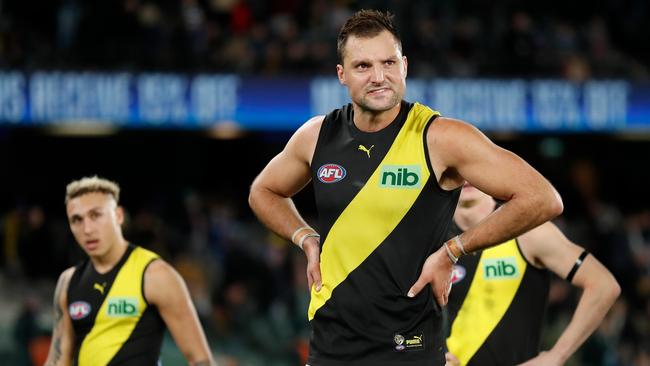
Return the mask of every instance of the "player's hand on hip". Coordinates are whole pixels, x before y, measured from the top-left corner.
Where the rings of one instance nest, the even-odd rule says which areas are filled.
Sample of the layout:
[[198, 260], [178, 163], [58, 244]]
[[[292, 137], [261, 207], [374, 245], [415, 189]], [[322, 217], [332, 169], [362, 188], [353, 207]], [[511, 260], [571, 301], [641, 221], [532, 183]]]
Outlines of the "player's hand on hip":
[[445, 250], [444, 246], [440, 246], [442, 247], [429, 256], [424, 263], [420, 276], [410, 289], [408, 293], [408, 297], [415, 297], [427, 284], [431, 285], [435, 299], [440, 306], [445, 306], [448, 300], [448, 296], [451, 288], [451, 282], [452, 264]]
[[458, 358], [453, 354], [450, 352], [446, 352], [445, 357], [445, 362], [446, 360], [445, 366], [460, 366], [460, 362]]
[[542, 351], [539, 355], [519, 365], [520, 366], [559, 366], [564, 364], [563, 360], [562, 360], [552, 352]]
[[320, 264], [320, 245], [319, 238], [313, 237], [309, 237], [304, 241], [303, 245], [303, 249], [307, 258], [307, 276], [309, 289], [311, 290], [313, 285], [317, 292], [320, 291], [322, 283], [321, 277]]

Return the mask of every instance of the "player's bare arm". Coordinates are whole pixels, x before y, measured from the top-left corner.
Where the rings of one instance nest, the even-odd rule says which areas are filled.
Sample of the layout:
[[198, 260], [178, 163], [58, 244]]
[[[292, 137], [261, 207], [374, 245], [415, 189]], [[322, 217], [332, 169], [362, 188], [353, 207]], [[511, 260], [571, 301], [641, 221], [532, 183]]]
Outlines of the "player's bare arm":
[[156, 260], [147, 267], [144, 278], [144, 291], [145, 297], [150, 304], [156, 306], [161, 316], [180, 350], [191, 366], [204, 365], [216, 365], [212, 357], [211, 352], [201, 326], [195, 309], [184, 281], [178, 273], [168, 264], [162, 260]]
[[292, 234], [295, 229], [306, 224], [297, 211], [290, 198], [304, 188], [311, 181], [310, 164], [315, 148], [323, 116], [319, 116], [312, 119], [298, 129], [281, 152], [273, 158], [256, 178], [252, 184], [249, 199], [251, 207], [261, 221], [268, 227], [281, 236], [290, 239]]
[[465, 179], [480, 190], [495, 198], [506, 202], [478, 225], [466, 231], [462, 236], [464, 248], [468, 253], [500, 243], [517, 236], [553, 218], [562, 212], [563, 206], [559, 194], [543, 176], [517, 155], [494, 144], [477, 129], [469, 124], [453, 119], [442, 118], [433, 124], [428, 134], [429, 150], [434, 171], [441, 173], [439, 180], [442, 187], [448, 189], [459, 187]]
[[[309, 233], [309, 228], [296, 233], [299, 228], [308, 228], [307, 224], [298, 212], [291, 198], [308, 184], [311, 180], [310, 165], [314, 152], [319, 133], [324, 117], [318, 116], [308, 121], [296, 131], [283, 150], [268, 163], [252, 184], [249, 197], [249, 204], [259, 219], [269, 228], [282, 237], [292, 240], [297, 244], [301, 237]], [[319, 291], [321, 283], [319, 263], [320, 259], [320, 251], [318, 237], [306, 237], [302, 245], [308, 260], [307, 273], [309, 288], [314, 284]]]
[[425, 261], [420, 277], [409, 291], [409, 296], [415, 296], [428, 282], [433, 288], [434, 294], [439, 304], [445, 305], [450, 287], [450, 276], [453, 259], [461, 255], [492, 246], [517, 236], [560, 214], [563, 208], [559, 194], [543, 176], [517, 155], [494, 144], [476, 128], [464, 122], [447, 118], [439, 118], [431, 126], [427, 133], [428, 152], [434, 173], [442, 189], [449, 190], [455, 189], [467, 181], [480, 190], [505, 202], [502, 206], [477, 225], [464, 232], [460, 237], [461, 244], [451, 240]]
[[[574, 272], [572, 284], [582, 289], [583, 291], [572, 319], [555, 344], [548, 352], [545, 352], [523, 364], [527, 366], [540, 365], [562, 365], [578, 348], [598, 326], [620, 293], [620, 288], [615, 278], [596, 258], [588, 254]], [[536, 265], [547, 269], [553, 272], [561, 278], [566, 278], [576, 264], [584, 249], [570, 241], [553, 223], [548, 222], [522, 235], [519, 239], [523, 254]]]
[[45, 366], [70, 365], [72, 360], [74, 333], [70, 317], [67, 308], [67, 288], [75, 269], [73, 267], [64, 271], [59, 278], [55, 290], [53, 304], [53, 328], [52, 339]]

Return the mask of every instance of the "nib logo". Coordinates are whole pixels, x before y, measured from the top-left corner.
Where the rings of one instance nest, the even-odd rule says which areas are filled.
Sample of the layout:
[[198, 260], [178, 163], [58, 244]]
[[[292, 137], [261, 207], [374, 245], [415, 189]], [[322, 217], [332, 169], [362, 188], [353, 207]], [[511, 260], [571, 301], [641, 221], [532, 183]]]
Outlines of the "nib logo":
[[387, 165], [383, 165], [381, 168], [379, 186], [386, 188], [404, 188], [408, 189], [413, 188], [419, 188], [421, 185], [421, 170], [419, 165], [407, 165], [403, 166]]
[[514, 257], [508, 257], [504, 258], [487, 258], [483, 260], [483, 270], [484, 278], [489, 280], [496, 279], [510, 279], [518, 277], [519, 273], [516, 261]]
[[129, 317], [138, 315], [138, 300], [135, 298], [128, 298], [117, 297], [108, 299], [108, 303], [107, 312], [109, 316], [114, 317]]

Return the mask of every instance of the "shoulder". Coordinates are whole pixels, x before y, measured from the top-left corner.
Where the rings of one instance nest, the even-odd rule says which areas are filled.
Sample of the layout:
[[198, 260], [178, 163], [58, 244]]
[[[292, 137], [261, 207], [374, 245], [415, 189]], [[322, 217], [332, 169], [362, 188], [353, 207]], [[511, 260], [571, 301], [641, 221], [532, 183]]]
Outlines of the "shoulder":
[[445, 117], [437, 117], [428, 130], [427, 138], [432, 142], [434, 142], [455, 145], [462, 145], [463, 141], [458, 137], [470, 138], [485, 137], [476, 127], [469, 123], [461, 120]]
[[569, 241], [554, 223], [548, 221], [523, 234], [518, 237], [518, 242], [523, 253], [527, 258], [532, 259], [534, 264], [541, 267], [547, 267], [547, 262], [551, 259], [561, 258], [566, 255], [572, 256], [574, 250], [575, 244]]
[[494, 145], [481, 131], [471, 124], [461, 120], [444, 117], [437, 117], [427, 130], [426, 139], [431, 160], [434, 165], [434, 170], [438, 170], [441, 174], [449, 168], [456, 169], [460, 167], [464, 167], [468, 163], [476, 161], [477, 157], [486, 158], [490, 156]]
[[67, 292], [69, 285], [71, 279], [74, 273], [75, 273], [76, 267], [70, 267], [62, 272], [59, 277], [57, 283], [55, 290], [55, 299], [61, 304], [65, 306], [67, 302]]
[[166, 298], [166, 296], [177, 290], [179, 284], [184, 284], [182, 278], [174, 268], [168, 263], [162, 259], [158, 258], [153, 260], [147, 267], [144, 274], [144, 292], [146, 300], [150, 303], [157, 305]]
[[325, 117], [326, 116], [320, 115], [311, 118], [302, 125], [293, 135], [290, 139], [285, 149], [288, 152], [294, 154], [303, 160], [309, 162], [314, 152], [315, 147], [318, 140], [319, 133], [324, 121]]
[[519, 236], [518, 240], [522, 245], [527, 247], [531, 250], [536, 252], [549, 246], [550, 243], [554, 243], [561, 242], [566, 239], [565, 237], [556, 225], [550, 221], [548, 221]]
[[69, 283], [77, 268], [73, 266], [63, 271], [60, 275], [58, 281], [57, 286], [62, 286], [66, 288], [67, 289]]
[[316, 140], [325, 119], [325, 115], [319, 115], [313, 117], [308, 120], [300, 127], [296, 131], [291, 139], [309, 140], [311, 139]]
[[145, 282], [154, 281], [159, 281], [164, 280], [177, 273], [176, 272], [173, 267], [161, 258], [156, 258], [151, 261], [147, 267], [145, 271]]

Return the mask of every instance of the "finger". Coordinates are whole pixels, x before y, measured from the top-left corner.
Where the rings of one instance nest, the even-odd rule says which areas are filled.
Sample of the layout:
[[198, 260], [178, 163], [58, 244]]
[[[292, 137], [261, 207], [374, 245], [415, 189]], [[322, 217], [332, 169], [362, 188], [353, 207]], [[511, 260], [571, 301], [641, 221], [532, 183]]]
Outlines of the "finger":
[[[309, 285], [310, 292], [313, 287], [317, 292], [320, 291], [322, 285], [320, 269], [320, 250], [317, 248], [312, 248], [311, 245], [309, 247], [303, 246], [308, 260], [307, 269]], [[305, 242], [307, 243], [312, 244], [309, 242]]]
[[445, 354], [446, 366], [458, 366], [460, 365], [460, 361], [450, 352], [448, 352]]
[[309, 270], [307, 270], [307, 276], [308, 284], [308, 288], [311, 292], [311, 290], [313, 283], [313, 278]]
[[322, 281], [321, 277], [320, 266], [318, 262], [317, 264], [315, 264], [312, 270], [312, 274], [316, 292], [320, 291], [320, 290], [322, 286]]
[[317, 292], [321, 290], [322, 284], [320, 266], [320, 251], [313, 250], [308, 254], [309, 262], [308, 266], [309, 272], [312, 278], [312, 284], [314, 285]]
[[415, 282], [409, 290], [407, 294], [407, 296], [412, 298], [414, 297], [429, 283], [425, 277], [421, 274], [417, 281]]
[[442, 289], [440, 297], [441, 297], [442, 301], [443, 302], [439, 303], [442, 306], [446, 306], [448, 302], [448, 298], [451, 288], [451, 281], [447, 281], [443, 283]]

